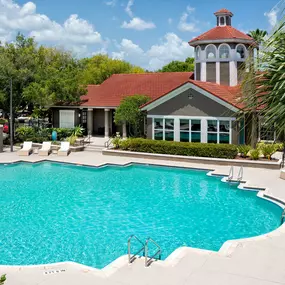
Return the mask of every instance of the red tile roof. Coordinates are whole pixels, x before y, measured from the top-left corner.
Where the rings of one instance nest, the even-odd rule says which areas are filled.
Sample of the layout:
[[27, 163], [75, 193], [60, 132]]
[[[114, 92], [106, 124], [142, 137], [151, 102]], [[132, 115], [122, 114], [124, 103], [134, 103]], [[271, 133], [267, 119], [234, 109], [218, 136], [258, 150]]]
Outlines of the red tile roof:
[[132, 74], [117, 74], [113, 75], [99, 86], [97, 85], [89, 85], [87, 89], [88, 90], [87, 95], [80, 97], [84, 101], [80, 106], [105, 107], [117, 107], [124, 97], [137, 94], [149, 96], [152, 100], [169, 92], [188, 81], [189, 79], [194, 77], [193, 72], [167, 72], [165, 73], [154, 73]]
[[216, 14], [214, 15], [222, 13], [227, 13], [232, 14], [232, 12], [224, 8], [222, 9], [221, 9], [213, 14]]
[[229, 39], [246, 40], [250, 41], [254, 43], [254, 39], [244, 33], [236, 29], [231, 26], [218, 26], [214, 28], [189, 41], [190, 45], [197, 41], [205, 41], [220, 40]]
[[136, 94], [147, 95], [152, 99], [146, 105], [166, 95], [172, 91], [189, 82], [237, 108], [243, 108], [242, 104], [239, 103], [240, 91], [240, 86], [233, 87], [220, 85], [218, 84], [193, 80], [193, 72], [171, 72], [169, 73], [156, 73], [134, 74], [121, 74], [113, 75], [100, 85], [89, 85], [87, 89], [88, 90], [87, 94], [81, 97], [82, 101], [81, 107], [115, 107], [119, 106], [121, 101], [124, 97]]

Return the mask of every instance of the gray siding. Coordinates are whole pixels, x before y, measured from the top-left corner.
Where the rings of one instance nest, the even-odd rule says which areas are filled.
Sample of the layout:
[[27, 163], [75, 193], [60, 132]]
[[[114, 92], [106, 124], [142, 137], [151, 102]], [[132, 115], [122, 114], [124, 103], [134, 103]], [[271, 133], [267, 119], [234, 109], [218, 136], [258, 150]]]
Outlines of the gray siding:
[[[225, 107], [210, 99], [194, 90], [190, 89], [160, 105], [148, 112], [149, 115], [165, 115], [188, 116], [203, 116], [224, 117], [231, 117], [236, 114]], [[188, 96], [190, 92], [193, 94], [193, 99], [189, 100]]]
[[54, 128], [59, 128], [59, 109], [55, 108], [51, 111], [53, 112], [52, 119], [52, 121], [53, 119], [52, 124]]
[[199, 80], [200, 82], [201, 78], [201, 63], [196, 63], [196, 76], [195, 80]]

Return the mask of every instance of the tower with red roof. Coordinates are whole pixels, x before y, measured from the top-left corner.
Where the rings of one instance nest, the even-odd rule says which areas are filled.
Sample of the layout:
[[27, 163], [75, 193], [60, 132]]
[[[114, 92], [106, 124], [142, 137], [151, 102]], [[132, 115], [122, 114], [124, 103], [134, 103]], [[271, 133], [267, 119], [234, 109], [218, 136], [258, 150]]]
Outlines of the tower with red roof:
[[252, 51], [252, 47], [257, 47], [254, 39], [242, 32], [236, 29], [231, 26], [233, 13], [226, 9], [222, 9], [214, 13], [217, 19], [217, 23], [216, 27], [196, 37], [189, 42], [190, 46], [195, 47], [195, 80], [206, 82], [211, 82], [228, 86], [236, 86], [240, 83], [244, 64], [247, 58]]

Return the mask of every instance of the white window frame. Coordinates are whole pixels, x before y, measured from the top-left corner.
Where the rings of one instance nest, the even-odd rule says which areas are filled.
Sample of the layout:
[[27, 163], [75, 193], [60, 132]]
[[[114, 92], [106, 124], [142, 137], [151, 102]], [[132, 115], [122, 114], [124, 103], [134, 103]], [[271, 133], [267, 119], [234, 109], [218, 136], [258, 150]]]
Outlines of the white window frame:
[[[179, 121], [179, 142], [181, 139], [181, 132], [184, 133], [188, 133], [189, 135], [189, 141], [187, 142], [192, 142], [192, 133], [199, 133], [200, 135], [200, 143], [202, 139], [202, 121], [199, 119], [192, 119], [194, 118], [188, 119], [180, 118]], [[187, 131], [181, 131], [180, 126], [181, 119], [182, 120], [184, 120], [189, 122], [189, 130]], [[200, 121], [200, 131], [192, 131], [192, 121], [196, 121], [194, 120], [199, 121]]]
[[[62, 128], [74, 128], [75, 124], [75, 111], [73, 110], [59, 110], [59, 127]], [[65, 114], [69, 114], [71, 116], [72, 113], [72, 120], [70, 124], [71, 125], [66, 127], [66, 124], [63, 124], [62, 120], [61, 122], [61, 119], [64, 115]]]
[[[209, 61], [216, 61], [217, 57], [217, 49], [215, 45], [211, 44], [210, 44], [206, 46], [205, 51], [206, 60]], [[211, 58], [208, 58], [207, 52], [208, 48], [211, 48], [209, 47], [214, 47], [215, 51], [215, 57]]]
[[[228, 134], [229, 136], [229, 144], [232, 144], [232, 120], [227, 120], [229, 119], [220, 118], [222, 119], [207, 119], [207, 144], [208, 142], [208, 134], [217, 134], [217, 144], [220, 144], [220, 134]], [[220, 121], [229, 121], [229, 132], [221, 132], [220, 129]], [[217, 132], [208, 131], [208, 121], [217, 121]]]
[[263, 118], [259, 116], [258, 125], [258, 141], [261, 142], [265, 142], [272, 143], [276, 142], [277, 138], [275, 127], [275, 125], [273, 125], [273, 130], [274, 128], [273, 135], [273, 140], [265, 140], [261, 139], [261, 134], [262, 124], [263, 126], [262, 122]]
[[200, 120], [201, 122], [201, 143], [207, 143], [208, 139], [208, 125], [207, 121], [210, 120], [217, 120], [218, 122], [218, 133], [217, 143], [219, 143], [219, 121], [230, 121], [229, 141], [230, 139], [229, 144], [232, 144], [233, 129], [232, 128], [233, 124], [231, 123], [237, 119], [233, 117], [222, 117], [200, 116], [187, 116], [155, 115], [147, 115], [147, 119], [148, 118], [152, 119], [152, 139], [155, 140], [154, 131], [155, 130], [154, 125], [154, 119], [163, 119], [163, 140], [165, 140], [165, 119], [174, 119], [174, 141], [180, 141], [180, 120]]
[[[174, 126], [173, 130], [166, 129], [165, 126], [165, 121], [167, 120], [171, 120], [171, 118], [174, 122], [174, 125], [175, 123], [175, 119], [171, 117], [167, 117], [167, 118], [159, 116], [157, 117], [152, 119], [152, 139], [155, 140], [155, 131], [162, 131], [163, 133], [163, 140], [165, 140], [165, 132], [168, 131], [173, 132], [173, 137], [174, 137], [173, 141], [175, 141], [175, 125]], [[159, 129], [155, 128], [155, 119], [161, 119], [162, 121], [162, 129]]]
[[[231, 59], [231, 49], [229, 45], [225, 43], [224, 43], [220, 45], [218, 49], [218, 58], [221, 60], [230, 61]], [[220, 51], [222, 47], [224, 47], [225, 45], [228, 49], [229, 53], [229, 57], [227, 58], [222, 58], [220, 55]]]
[[[195, 49], [195, 59], [196, 61], [200, 61], [201, 59], [201, 47], [199, 46], [198, 45]], [[199, 56], [197, 56], [198, 53]]]
[[[248, 52], [247, 49], [244, 44], [238, 44], [235, 49], [235, 57], [237, 60], [238, 61], [244, 61], [246, 60], [248, 56]], [[245, 54], [244, 52], [245, 56], [246, 57], [242, 58], [238, 57], [238, 53], [237, 50], [239, 46], [242, 46], [244, 48]]]

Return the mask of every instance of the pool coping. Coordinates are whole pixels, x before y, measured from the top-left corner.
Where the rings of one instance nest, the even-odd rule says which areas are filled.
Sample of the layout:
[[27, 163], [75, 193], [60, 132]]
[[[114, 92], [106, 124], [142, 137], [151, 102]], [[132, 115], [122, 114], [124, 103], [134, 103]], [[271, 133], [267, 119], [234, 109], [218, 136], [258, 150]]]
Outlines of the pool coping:
[[[180, 247], [176, 249], [164, 260], [159, 260], [155, 262], [157, 265], [165, 267], [170, 266], [175, 266], [189, 251], [204, 255], [213, 255], [227, 257], [231, 257], [237, 248], [244, 247], [244, 244], [250, 242], [254, 242], [267, 239], [276, 236], [280, 236], [281, 233], [285, 234], [285, 223], [284, 223], [272, 231], [264, 234], [252, 237], [230, 240], [226, 240], [218, 251], [209, 250], [190, 247]], [[67, 265], [75, 265], [81, 267], [84, 272], [92, 272], [101, 277], [108, 277], [116, 272], [124, 266], [128, 264], [128, 255], [122, 255], [101, 269], [81, 264], [77, 262], [69, 261], [45, 264], [29, 265], [0, 265], [0, 268], [16, 268], [20, 270], [23, 268], [36, 268], [42, 270], [47, 270], [50, 268]], [[219, 173], [215, 173], [215, 169], [182, 166], [174, 166], [152, 163], [130, 162], [124, 164], [108, 163], [97, 165], [76, 163], [44, 159], [36, 161], [31, 161], [19, 160], [11, 162], [0, 162], [0, 166], [5, 165], [24, 163], [31, 164], [38, 164], [48, 162], [57, 164], [89, 167], [98, 169], [110, 166], [121, 167], [127, 167], [135, 165], [141, 165], [154, 166], [170, 168], [186, 169], [200, 171], [205, 171], [206, 175], [218, 177], [227, 177], [228, 175]], [[260, 198], [275, 204], [285, 210], [285, 200], [276, 197], [269, 193], [269, 188], [264, 188], [252, 186], [250, 185], [250, 181], [241, 181], [238, 189], [246, 191], [253, 191], [257, 192], [257, 196]]]
[[282, 158], [277, 161], [264, 161], [256, 160], [258, 161], [248, 160], [229, 159], [223, 158], [199, 157], [190, 156], [174, 155], [154, 153], [137, 152], [131, 151], [127, 151], [112, 149], [108, 149], [106, 148], [102, 150], [102, 155], [116, 156], [120, 156], [134, 158], [142, 158], [162, 160], [180, 161], [205, 164], [203, 163], [209, 163], [221, 165], [241, 166], [248, 167], [262, 168], [271, 169], [281, 169]]

